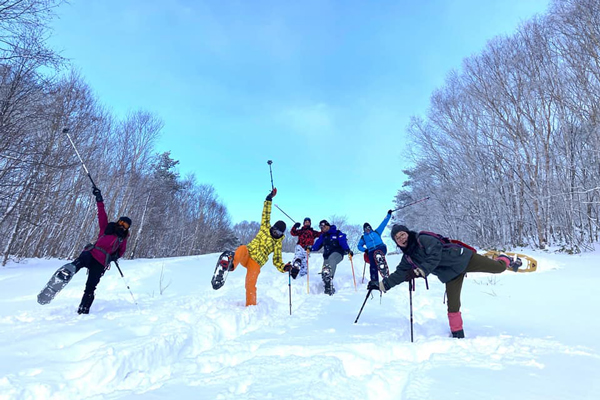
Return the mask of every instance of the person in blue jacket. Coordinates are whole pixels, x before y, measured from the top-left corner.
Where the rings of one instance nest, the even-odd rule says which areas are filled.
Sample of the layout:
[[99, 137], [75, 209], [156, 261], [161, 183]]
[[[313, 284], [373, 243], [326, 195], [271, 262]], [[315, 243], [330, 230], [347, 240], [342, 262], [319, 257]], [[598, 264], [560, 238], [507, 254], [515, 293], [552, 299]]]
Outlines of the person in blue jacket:
[[319, 224], [321, 234], [317, 240], [311, 248], [311, 252], [318, 251], [322, 246], [324, 250], [323, 254], [324, 264], [321, 272], [324, 285], [324, 293], [330, 295], [335, 294], [335, 289], [332, 282], [334, 277], [337, 266], [342, 260], [344, 255], [348, 253], [351, 258], [353, 254], [348, 245], [346, 235], [338, 229], [335, 225], [330, 225], [328, 221], [322, 220]]
[[[382, 270], [383, 278], [388, 277], [389, 273], [385, 259], [385, 255], [387, 254], [387, 248], [381, 237], [384, 230], [391, 218], [392, 210], [388, 210], [387, 214], [375, 231], [367, 221], [363, 226], [364, 232], [358, 243], [358, 250], [367, 253], [369, 259], [370, 271], [370, 281], [368, 284], [367, 288], [379, 290], [378, 261], [383, 262], [385, 266]], [[380, 261], [382, 257], [384, 261]]]

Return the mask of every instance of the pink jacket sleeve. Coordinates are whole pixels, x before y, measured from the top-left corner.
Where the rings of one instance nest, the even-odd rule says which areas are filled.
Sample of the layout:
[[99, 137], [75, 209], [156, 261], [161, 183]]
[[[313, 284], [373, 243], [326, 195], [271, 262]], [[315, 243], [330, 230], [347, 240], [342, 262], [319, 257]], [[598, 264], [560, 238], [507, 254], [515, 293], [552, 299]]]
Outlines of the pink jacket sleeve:
[[107, 216], [103, 202], [97, 202], [98, 220], [99, 225], [99, 229], [100, 229], [98, 237], [102, 236], [108, 224], [108, 220]]

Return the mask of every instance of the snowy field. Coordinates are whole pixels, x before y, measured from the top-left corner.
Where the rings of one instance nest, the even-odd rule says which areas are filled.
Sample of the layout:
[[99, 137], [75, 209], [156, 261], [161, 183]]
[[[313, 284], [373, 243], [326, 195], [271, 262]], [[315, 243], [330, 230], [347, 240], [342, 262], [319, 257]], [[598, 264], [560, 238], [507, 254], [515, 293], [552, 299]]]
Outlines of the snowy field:
[[[407, 284], [368, 301], [357, 325], [353, 324], [366, 293], [362, 279], [363, 257], [355, 257], [358, 292], [354, 287], [350, 263], [347, 259], [339, 266], [335, 281], [337, 293], [331, 297], [324, 295], [317, 267], [311, 269], [309, 290], [305, 277], [292, 282], [292, 316], [289, 315], [288, 275], [277, 272], [270, 262], [264, 266], [258, 280], [258, 306], [244, 308], [244, 267], [232, 272], [223, 288], [215, 292], [209, 284], [217, 255], [164, 259], [124, 261], [120, 264], [139, 306], [138, 310], [116, 268], [111, 269], [100, 282], [90, 316], [76, 313], [87, 275], [82, 270], [50, 305], [38, 306], [35, 296], [64, 260], [26, 260], [0, 269], [0, 399], [136, 399], [458, 399], [599, 399], [600, 391], [600, 252], [575, 256], [538, 252], [527, 252], [540, 262], [537, 273], [469, 274], [463, 287], [462, 308], [466, 340], [450, 339], [442, 284], [431, 276], [429, 292], [421, 279], [413, 296], [415, 343], [410, 342], [409, 298]], [[321, 255], [311, 255], [310, 266], [321, 265]], [[399, 256], [389, 256], [392, 269], [399, 262]]]

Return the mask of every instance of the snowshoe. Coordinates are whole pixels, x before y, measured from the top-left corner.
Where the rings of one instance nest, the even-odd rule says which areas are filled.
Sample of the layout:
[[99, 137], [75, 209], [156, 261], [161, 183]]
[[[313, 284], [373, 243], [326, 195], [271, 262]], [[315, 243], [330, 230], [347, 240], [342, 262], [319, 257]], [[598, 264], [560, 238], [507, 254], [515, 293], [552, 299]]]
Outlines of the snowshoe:
[[385, 256], [384, 252], [381, 250], [377, 250], [373, 253], [373, 257], [376, 263], [378, 271], [383, 278], [388, 278], [389, 276], [389, 270], [387, 262]]
[[37, 300], [39, 304], [44, 305], [50, 303], [53, 299], [68, 283], [76, 272], [76, 267], [73, 263], [69, 263], [59, 268], [52, 276], [46, 285], [38, 295]]
[[322, 273], [322, 277], [324, 284], [324, 293], [331, 296], [335, 293], [335, 289], [333, 286], [330, 267], [326, 266], [325, 268], [324, 266]]
[[219, 257], [211, 283], [214, 290], [220, 289], [225, 283], [228, 273], [234, 269], [233, 265], [234, 251], [224, 251]]

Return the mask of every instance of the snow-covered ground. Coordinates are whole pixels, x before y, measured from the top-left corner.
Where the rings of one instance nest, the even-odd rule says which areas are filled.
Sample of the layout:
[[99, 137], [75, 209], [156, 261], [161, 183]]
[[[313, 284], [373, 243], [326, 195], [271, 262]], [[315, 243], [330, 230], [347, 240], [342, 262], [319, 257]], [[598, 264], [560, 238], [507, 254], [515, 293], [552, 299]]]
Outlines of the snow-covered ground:
[[[409, 298], [406, 284], [368, 301], [357, 325], [353, 323], [366, 295], [365, 284], [361, 284], [363, 260], [354, 263], [359, 291], [355, 291], [349, 260], [340, 264], [335, 280], [337, 292], [333, 297], [324, 295], [317, 267], [323, 261], [319, 255], [311, 255], [310, 294], [304, 277], [292, 282], [292, 316], [289, 315], [288, 275], [277, 272], [270, 262], [264, 266], [258, 281], [258, 306], [245, 308], [244, 267], [231, 273], [225, 286], [216, 292], [209, 285], [217, 254], [185, 258], [122, 261], [121, 267], [139, 306], [138, 310], [116, 268], [108, 271], [99, 285], [90, 315], [80, 316], [76, 313], [87, 275], [82, 270], [51, 304], [42, 307], [36, 303], [36, 295], [63, 260], [29, 260], [0, 269], [0, 399], [379, 399], [600, 399], [600, 252], [571, 256], [529, 251], [540, 262], [537, 273], [469, 274], [463, 287], [462, 310], [467, 339], [450, 339], [442, 284], [431, 276], [429, 292], [421, 279], [413, 298], [415, 343], [410, 342]], [[400, 256], [387, 257], [393, 269]]]

